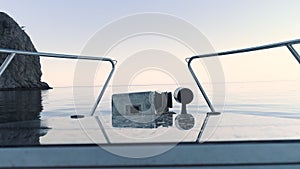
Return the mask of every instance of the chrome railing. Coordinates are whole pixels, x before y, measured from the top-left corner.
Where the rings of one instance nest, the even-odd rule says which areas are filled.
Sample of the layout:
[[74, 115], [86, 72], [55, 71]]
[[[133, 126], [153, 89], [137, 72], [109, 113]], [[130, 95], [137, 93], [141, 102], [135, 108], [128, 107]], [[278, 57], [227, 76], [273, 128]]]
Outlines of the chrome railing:
[[256, 51], [269, 49], [281, 47], [287, 47], [288, 49], [298, 62], [300, 65], [300, 56], [293, 46], [293, 45], [298, 44], [300, 44], [300, 39], [295, 39], [297, 40], [294, 40], [282, 42], [271, 44], [253, 47], [235, 50], [228, 51], [215, 53], [211, 53], [200, 55], [193, 56], [189, 58], [185, 58], [188, 64], [188, 68], [192, 75], [196, 83], [206, 102], [211, 112], [207, 112], [205, 119], [199, 132], [198, 135], [196, 142], [199, 142], [201, 138], [203, 132], [205, 128], [208, 121], [210, 115], [217, 115], [221, 113], [216, 111], [212, 103], [206, 93], [195, 73], [193, 69], [191, 64], [194, 59], [208, 58], [211, 57], [217, 57], [242, 53], [252, 52]]
[[51, 53], [33, 52], [16, 50], [4, 49], [0, 48], [0, 53], [7, 53], [8, 55], [0, 67], [0, 77], [6, 69], [7, 67], [16, 55], [34, 56], [49, 57], [56, 58], [75, 59], [92, 60], [96, 60], [101, 61], [110, 62], [112, 66], [111, 70], [94, 104], [91, 110], [90, 115], [93, 116], [103, 95], [114, 72], [117, 61], [109, 58], [103, 57], [82, 56], [78, 55], [59, 54], [53, 53]]

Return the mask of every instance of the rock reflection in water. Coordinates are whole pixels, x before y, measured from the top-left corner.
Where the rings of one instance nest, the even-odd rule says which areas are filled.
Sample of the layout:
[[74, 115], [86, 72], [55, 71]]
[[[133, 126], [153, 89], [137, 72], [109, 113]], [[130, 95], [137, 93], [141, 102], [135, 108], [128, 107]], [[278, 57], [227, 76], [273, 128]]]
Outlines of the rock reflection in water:
[[43, 127], [41, 123], [40, 116], [40, 112], [42, 111], [42, 107], [41, 90], [25, 90], [23, 91], [0, 91], [0, 146], [7, 145], [32, 145], [39, 144], [39, 137], [45, 135], [47, 131], [47, 127]]

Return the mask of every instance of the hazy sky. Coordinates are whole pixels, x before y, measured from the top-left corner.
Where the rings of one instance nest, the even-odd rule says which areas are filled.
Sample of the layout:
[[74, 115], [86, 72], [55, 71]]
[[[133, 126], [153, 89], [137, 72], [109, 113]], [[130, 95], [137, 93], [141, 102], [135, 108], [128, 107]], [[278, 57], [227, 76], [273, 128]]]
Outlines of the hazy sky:
[[[151, 12], [160, 12], [177, 16], [187, 21], [195, 26], [206, 36], [213, 46], [216, 51], [220, 51], [288, 40], [300, 38], [300, 0], [185, 0], [106, 0], [18, 0], [0, 0], [0, 10], [6, 12], [20, 24], [26, 26], [25, 30], [30, 36], [38, 51], [76, 54], [80, 54], [87, 41], [100, 29], [105, 25], [119, 18], [136, 13]], [[245, 57], [231, 56], [221, 59], [225, 75], [226, 81], [284, 80], [300, 80], [300, 67], [286, 49], [281, 49], [268, 52], [261, 52], [251, 55], [245, 55]], [[53, 86], [61, 86], [72, 85], [73, 79], [75, 61], [69, 62], [61, 61], [57, 59], [42, 59], [43, 76], [43, 80], [48, 82]]]

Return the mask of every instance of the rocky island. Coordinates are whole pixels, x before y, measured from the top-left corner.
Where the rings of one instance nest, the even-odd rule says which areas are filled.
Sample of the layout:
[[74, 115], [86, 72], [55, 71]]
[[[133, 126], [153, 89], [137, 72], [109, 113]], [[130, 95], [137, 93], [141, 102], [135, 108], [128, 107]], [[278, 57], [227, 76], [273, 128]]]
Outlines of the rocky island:
[[[42, 76], [40, 60], [39, 56], [28, 56], [16, 55], [9, 65], [0, 78], [0, 90], [15, 90], [40, 89], [44, 90], [47, 89], [51, 89], [47, 83], [41, 81], [41, 76]], [[0, 12], [0, 48], [35, 52], [37, 51], [34, 46], [30, 38], [20, 26], [9, 16], [6, 13]], [[0, 53], [0, 64], [2, 64], [5, 59], [9, 54]]]

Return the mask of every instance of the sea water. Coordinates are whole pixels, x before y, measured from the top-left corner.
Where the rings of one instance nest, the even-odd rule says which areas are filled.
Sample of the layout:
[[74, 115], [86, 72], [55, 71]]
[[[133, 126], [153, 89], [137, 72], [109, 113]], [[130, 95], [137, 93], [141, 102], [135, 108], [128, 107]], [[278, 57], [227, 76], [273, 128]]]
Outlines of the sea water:
[[[104, 136], [103, 130], [101, 130], [94, 117], [99, 117], [110, 142], [168, 142], [195, 141], [203, 122], [206, 112], [210, 111], [204, 99], [199, 91], [194, 91], [194, 102], [187, 106], [188, 113], [192, 114], [195, 118], [195, 124], [194, 128], [188, 131], [184, 131], [180, 130], [174, 126], [167, 128], [160, 127], [156, 129], [114, 128], [111, 125], [111, 95], [114, 91], [113, 86], [109, 86], [98, 107], [93, 117], [90, 116], [91, 110], [95, 100], [99, 93], [101, 86], [93, 87], [55, 87], [51, 90], [39, 91], [0, 91], [0, 141], [1, 145], [12, 144], [58, 144], [91, 143], [106, 143], [107, 141]], [[300, 139], [300, 81], [259, 81], [257, 82], [235, 82], [216, 84], [204, 84], [208, 95], [211, 99], [213, 104], [222, 114], [218, 116], [210, 118], [202, 137], [202, 141], [254, 140]], [[147, 91], [147, 89], [153, 89], [164, 90], [172, 92], [178, 86], [170, 84], [164, 84], [163, 88], [159, 85], [153, 85], [131, 86], [129, 91]], [[220, 92], [220, 99], [213, 99], [218, 96], [213, 89], [213, 85], [216, 87], [221, 86], [226, 90]], [[179, 114], [181, 110], [181, 105], [173, 100], [174, 108], [171, 110]], [[84, 118], [78, 119], [71, 119], [70, 115], [84, 115]]]

